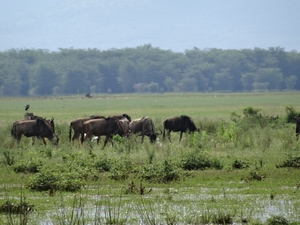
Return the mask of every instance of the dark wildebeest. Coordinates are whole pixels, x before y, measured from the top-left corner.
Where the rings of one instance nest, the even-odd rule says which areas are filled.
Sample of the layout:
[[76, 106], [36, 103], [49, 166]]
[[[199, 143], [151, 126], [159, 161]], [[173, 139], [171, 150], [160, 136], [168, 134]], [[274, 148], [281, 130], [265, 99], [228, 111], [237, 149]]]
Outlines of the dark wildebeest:
[[[48, 120], [47, 120], [40, 118], [36, 118], [38, 119], [30, 120], [19, 120], [15, 122], [14, 121], [13, 127], [11, 131], [11, 136], [12, 134], [13, 138], [20, 142], [22, 135], [26, 136], [27, 137], [36, 137], [42, 140], [45, 146], [46, 144], [45, 138], [48, 138], [54, 145], [58, 144], [59, 139], [58, 134], [55, 134], [54, 123], [54, 119]], [[34, 143], [34, 138], [32, 141], [32, 146]]]
[[[53, 116], [51, 120], [46, 120], [46, 118], [43, 118], [39, 116], [35, 115], [32, 113], [26, 112], [24, 115], [24, 120], [34, 120], [40, 118], [38, 119], [43, 119], [47, 121], [50, 125], [51, 129], [53, 129], [54, 134], [55, 133], [54, 126], [54, 120]], [[33, 136], [32, 139], [32, 145], [34, 144], [35, 140], [35, 136]], [[39, 140], [39, 137], [38, 138]]]
[[299, 139], [300, 129], [300, 117], [298, 117], [296, 121], [296, 133], [297, 141]]
[[149, 137], [151, 143], [154, 143], [156, 140], [158, 135], [162, 133], [156, 133], [155, 128], [155, 127], [152, 120], [147, 116], [145, 116], [145, 117], [137, 119], [132, 120], [129, 124], [129, 130], [134, 134], [139, 134], [142, 136], [141, 143], [143, 143], [144, 137], [145, 135]]
[[[85, 121], [82, 125], [81, 138], [81, 143], [83, 143], [85, 139], [87, 139], [91, 140], [92, 136], [96, 136], [100, 137], [101, 136], [106, 136], [106, 137], [103, 148], [105, 147], [109, 139], [113, 146], [112, 137], [117, 134], [121, 136], [127, 135], [126, 134], [121, 125], [119, 120], [115, 118], [103, 118], [101, 119], [93, 119]], [[99, 139], [98, 137], [97, 143], [98, 144], [99, 143]], [[84, 137], [84, 134], [86, 134], [86, 137]]]
[[87, 118], [79, 118], [74, 120], [70, 122], [69, 133], [69, 141], [71, 141], [72, 130], [73, 128], [74, 133], [72, 139], [72, 141], [79, 138], [82, 130], [82, 124], [86, 121], [93, 119], [99, 119], [104, 118], [106, 117], [102, 116], [93, 115]]
[[171, 131], [176, 132], [180, 132], [180, 137], [179, 141], [181, 141], [183, 132], [191, 132], [200, 131], [195, 125], [192, 119], [188, 116], [182, 115], [183, 116], [174, 117], [166, 119], [163, 123], [164, 128], [163, 133], [163, 141], [165, 138], [165, 132], [167, 129], [167, 135], [170, 142], [171, 142], [170, 133]]

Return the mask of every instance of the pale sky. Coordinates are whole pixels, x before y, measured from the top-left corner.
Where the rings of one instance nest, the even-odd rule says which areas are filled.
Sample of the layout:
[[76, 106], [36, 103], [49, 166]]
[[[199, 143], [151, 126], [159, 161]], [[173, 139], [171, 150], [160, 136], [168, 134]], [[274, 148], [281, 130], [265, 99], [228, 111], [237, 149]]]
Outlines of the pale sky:
[[32, 49], [47, 49], [54, 52], [60, 48], [96, 48], [102, 50], [117, 48], [135, 47], [150, 43], [154, 47], [180, 52], [196, 47], [200, 49], [214, 48], [231, 49], [281, 47], [288, 51], [295, 50], [300, 52], [300, 0], [190, 0], [186, 1], [180, 0], [53, 0], [49, 1], [33, 0], [12, 0], [8, 1], [0, 0], [0, 52], [13, 48]]

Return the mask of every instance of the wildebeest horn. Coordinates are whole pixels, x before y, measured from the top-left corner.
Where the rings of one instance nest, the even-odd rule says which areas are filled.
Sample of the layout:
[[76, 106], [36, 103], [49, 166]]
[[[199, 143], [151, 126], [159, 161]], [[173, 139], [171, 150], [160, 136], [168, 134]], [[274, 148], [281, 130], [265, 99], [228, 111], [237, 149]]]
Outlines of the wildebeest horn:
[[156, 133], [156, 135], [161, 135], [162, 134], [162, 130], [160, 129], [159, 128], [160, 133]]

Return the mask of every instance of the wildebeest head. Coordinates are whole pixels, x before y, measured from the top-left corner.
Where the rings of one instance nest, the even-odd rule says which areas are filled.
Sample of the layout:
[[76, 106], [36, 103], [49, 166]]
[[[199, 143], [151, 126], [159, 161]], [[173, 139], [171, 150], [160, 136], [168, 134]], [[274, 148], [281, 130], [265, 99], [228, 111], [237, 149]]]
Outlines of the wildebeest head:
[[158, 135], [162, 133], [163, 132], [159, 133], [155, 132], [155, 127], [152, 120], [148, 117], [147, 116], [142, 118], [136, 119], [131, 121], [129, 125], [129, 128], [133, 134], [137, 134], [139, 133], [142, 137], [142, 144], [145, 135], [149, 137], [151, 143], [154, 143], [156, 140]]
[[182, 124], [184, 129], [190, 132], [199, 131], [199, 129], [197, 129], [193, 120], [188, 116], [183, 115], [181, 116]]

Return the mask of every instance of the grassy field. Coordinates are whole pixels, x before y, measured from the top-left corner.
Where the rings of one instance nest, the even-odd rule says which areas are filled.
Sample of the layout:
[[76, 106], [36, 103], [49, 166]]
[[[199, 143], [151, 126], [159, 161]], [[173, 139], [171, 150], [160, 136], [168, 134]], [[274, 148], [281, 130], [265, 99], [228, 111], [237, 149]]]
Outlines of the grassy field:
[[[36, 208], [36, 212], [29, 215], [29, 224], [87, 224], [88, 220], [92, 224], [184, 224], [227, 223], [270, 224], [270, 219], [286, 219], [294, 224], [300, 224], [300, 200], [297, 186], [300, 181], [299, 167], [282, 165], [286, 162], [298, 164], [300, 144], [295, 138], [295, 124], [285, 122], [286, 107], [292, 107], [299, 113], [300, 92], [281, 92], [279, 93], [225, 93], [130, 95], [96, 95], [89, 99], [78, 96], [64, 96], [53, 98], [1, 98], [0, 121], [0, 136], [1, 146], [0, 157], [2, 172], [1, 177], [0, 201], [5, 202], [10, 199], [19, 201], [23, 197]], [[151, 145], [147, 138], [142, 145], [139, 137], [134, 137], [129, 140], [114, 139], [115, 145], [102, 149], [94, 143], [68, 143], [69, 124], [73, 119], [97, 114], [105, 116], [123, 114], [129, 114], [133, 119], [145, 116], [151, 117], [157, 129], [162, 129], [162, 123], [166, 118], [179, 115], [187, 115], [193, 118], [197, 127], [201, 127], [201, 132], [184, 136], [182, 142], [178, 142], [179, 134], [171, 133], [172, 143], [159, 137], [160, 143]], [[38, 139], [33, 147], [29, 138], [23, 137], [21, 143], [12, 145], [10, 131], [13, 121], [23, 118], [25, 104], [31, 105], [28, 111], [43, 117], [55, 119], [56, 130], [61, 132], [59, 145], [54, 147], [49, 141], [45, 147]], [[55, 184], [61, 187], [71, 187], [75, 181], [82, 187], [73, 192], [60, 189], [52, 196], [50, 188], [43, 191], [32, 190], [33, 183], [39, 178], [46, 182], [50, 181], [49, 174], [61, 178]], [[12, 223], [5, 212], [0, 218], [1, 224], [20, 224], [20, 217], [14, 217]], [[242, 111], [248, 107], [259, 110], [259, 114], [247, 119]], [[79, 207], [85, 213], [72, 218]], [[277, 116], [279, 120], [271, 121], [266, 119]], [[235, 122], [230, 119], [234, 111], [236, 115]]]

